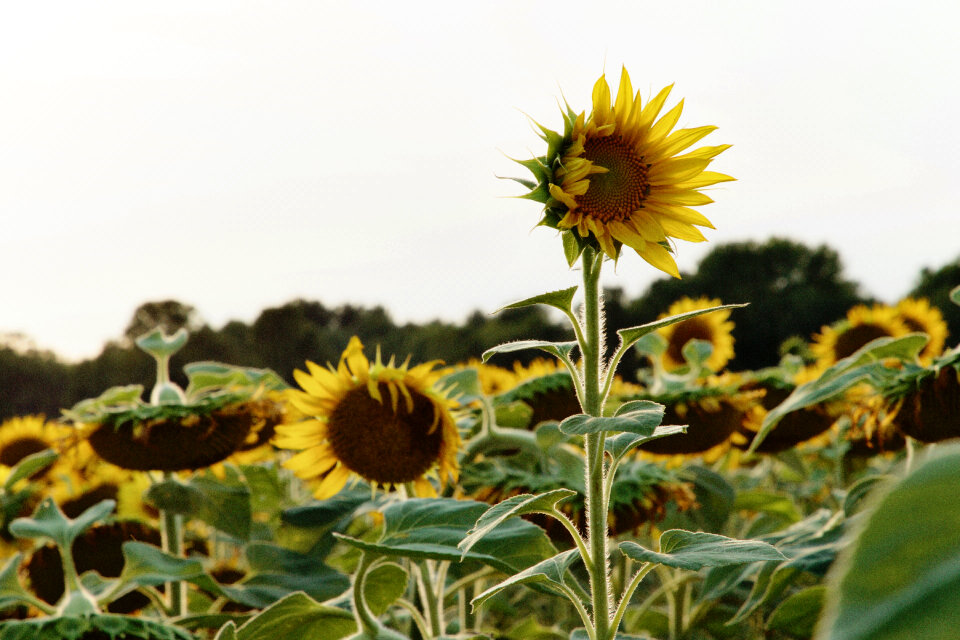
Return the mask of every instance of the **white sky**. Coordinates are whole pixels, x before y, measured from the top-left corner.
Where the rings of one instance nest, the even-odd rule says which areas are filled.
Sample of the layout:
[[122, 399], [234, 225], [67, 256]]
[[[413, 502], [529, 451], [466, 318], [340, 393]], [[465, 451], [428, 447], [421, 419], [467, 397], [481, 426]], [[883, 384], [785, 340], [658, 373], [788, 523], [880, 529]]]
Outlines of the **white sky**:
[[[613, 88], [625, 64], [636, 87], [648, 95], [675, 81], [674, 99], [687, 98], [679, 126], [718, 125], [703, 144], [734, 143], [711, 167], [739, 178], [710, 193], [717, 202], [702, 209], [718, 228], [706, 231], [711, 244], [679, 244], [680, 271], [691, 270], [714, 243], [785, 236], [813, 245], [825, 242], [840, 252], [848, 277], [862, 283], [866, 292], [892, 302], [909, 290], [922, 266], [937, 268], [960, 255], [956, 186], [960, 167], [960, 130], [955, 124], [960, 95], [960, 41], [954, 31], [960, 11], [947, 2], [534, 2], [217, 2], [163, 1], [5, 3], [0, 17], [0, 332], [21, 331], [68, 358], [93, 357], [107, 339], [118, 338], [139, 303], [171, 297], [190, 304], [215, 328], [231, 319], [252, 320], [264, 308], [305, 296], [331, 306], [348, 302], [387, 307], [396, 321], [461, 320], [472, 309], [492, 311], [507, 302], [576, 283], [553, 231], [532, 227], [540, 217], [537, 204], [511, 198], [523, 189], [494, 175], [523, 175], [526, 170], [506, 159], [543, 151], [524, 113], [551, 127], [562, 125], [556, 103], [561, 90], [576, 110], [589, 109], [590, 87], [605, 67]], [[637, 296], [660, 274], [629, 253], [604, 281]]]

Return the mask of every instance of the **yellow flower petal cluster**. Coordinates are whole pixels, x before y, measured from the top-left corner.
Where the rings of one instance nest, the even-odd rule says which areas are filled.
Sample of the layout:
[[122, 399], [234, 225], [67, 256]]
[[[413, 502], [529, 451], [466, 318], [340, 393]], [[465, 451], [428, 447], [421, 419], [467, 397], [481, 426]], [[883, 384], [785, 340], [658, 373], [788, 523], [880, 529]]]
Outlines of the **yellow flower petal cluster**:
[[545, 203], [543, 224], [577, 233], [576, 244], [590, 243], [615, 260], [625, 244], [653, 266], [679, 279], [679, 273], [669, 247], [674, 238], [699, 243], [706, 239], [697, 227], [713, 228], [711, 221], [693, 208], [713, 202], [701, 189], [731, 179], [728, 175], [706, 170], [714, 158], [731, 145], [708, 146], [687, 150], [717, 128], [708, 126], [674, 130], [683, 109], [683, 100], [661, 116], [673, 85], [666, 87], [645, 104], [633, 90], [628, 72], [622, 69], [617, 97], [613, 100], [604, 75], [594, 84], [591, 114], [567, 112], [564, 136], [541, 127], [550, 146], [547, 156], [522, 163], [539, 179], [526, 197]]
[[457, 454], [461, 441], [451, 410], [454, 403], [440, 390], [433, 389], [435, 360], [410, 368], [407, 363], [397, 366], [392, 359], [384, 365], [379, 352], [372, 364], [364, 354], [361, 341], [354, 336], [350, 341], [336, 369], [307, 362], [308, 372], [297, 370], [293, 375], [303, 390], [288, 390], [288, 400], [306, 417], [297, 423], [277, 426], [273, 442], [277, 447], [300, 451], [283, 464], [301, 478], [319, 482], [314, 492], [315, 498], [326, 499], [340, 491], [351, 477], [361, 477], [375, 486], [391, 487], [413, 483], [417, 495], [428, 496], [437, 494], [427, 475], [436, 473], [442, 483], [457, 479], [458, 472]]

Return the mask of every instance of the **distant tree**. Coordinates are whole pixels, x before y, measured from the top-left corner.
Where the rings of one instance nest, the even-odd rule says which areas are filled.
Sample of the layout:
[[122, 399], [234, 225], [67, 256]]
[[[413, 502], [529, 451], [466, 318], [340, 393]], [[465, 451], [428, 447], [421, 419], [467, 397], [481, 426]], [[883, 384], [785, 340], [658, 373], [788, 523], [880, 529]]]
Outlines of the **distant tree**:
[[192, 332], [199, 328], [202, 324], [194, 307], [172, 299], [142, 303], [135, 311], [124, 332], [124, 336], [128, 344], [132, 344], [136, 338], [158, 327], [168, 334], [172, 334], [182, 327]]
[[51, 353], [32, 349], [22, 352], [9, 347], [0, 347], [0, 421], [15, 416], [42, 414], [53, 420], [60, 416], [60, 409], [69, 399], [69, 377], [68, 366], [60, 361]]
[[860, 294], [856, 283], [843, 278], [841, 262], [837, 252], [823, 245], [813, 248], [782, 238], [774, 238], [762, 243], [752, 241], [719, 245], [702, 259], [695, 273], [680, 280], [666, 279], [654, 282], [629, 310], [642, 318], [653, 319], [666, 311], [671, 303], [682, 296], [719, 298], [724, 303], [750, 303], [749, 307], [733, 311], [731, 318], [737, 325], [734, 332], [736, 357], [729, 365], [734, 370], [754, 369], [777, 364], [780, 344], [792, 336], [800, 336], [808, 339], [823, 326], [843, 317], [851, 306], [869, 300]]
[[949, 334], [947, 345], [956, 345], [960, 339], [960, 307], [952, 303], [949, 299], [949, 294], [952, 289], [960, 285], [960, 256], [955, 260], [935, 270], [924, 268], [917, 279], [917, 283], [908, 295], [915, 298], [926, 297], [932, 305], [940, 309], [948, 326]]

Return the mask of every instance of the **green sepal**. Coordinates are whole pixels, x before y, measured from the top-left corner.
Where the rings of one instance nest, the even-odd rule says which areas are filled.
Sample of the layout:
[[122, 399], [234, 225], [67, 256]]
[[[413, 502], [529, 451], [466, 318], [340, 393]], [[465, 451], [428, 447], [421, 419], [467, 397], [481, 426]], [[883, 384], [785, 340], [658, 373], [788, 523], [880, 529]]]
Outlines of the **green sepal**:
[[556, 513], [556, 504], [577, 494], [576, 490], [562, 489], [552, 490], [540, 495], [524, 494], [513, 496], [491, 507], [479, 518], [461, 542], [457, 545], [465, 556], [477, 542], [509, 518], [532, 513]]
[[475, 597], [471, 602], [474, 611], [486, 601], [486, 600], [507, 588], [515, 585], [537, 583], [544, 586], [551, 587], [558, 591], [565, 586], [564, 577], [569, 569], [580, 558], [578, 549], [573, 548], [546, 559], [537, 564], [526, 569], [487, 589]]
[[621, 339], [621, 344], [617, 351], [623, 351], [629, 348], [639, 340], [645, 336], [657, 330], [700, 315], [720, 310], [742, 308], [748, 306], [747, 304], [728, 304], [704, 309], [691, 311], [663, 318], [656, 321], [635, 327], [617, 330], [617, 332]]
[[956, 305], [960, 306], [960, 285], [950, 291], [949, 295], [949, 299]]
[[573, 230], [566, 230], [561, 233], [564, 253], [568, 266], [572, 268], [575, 263], [577, 262], [587, 245], [586, 240]]
[[15, 536], [23, 538], [49, 538], [62, 549], [70, 549], [75, 539], [81, 535], [96, 522], [105, 518], [111, 514], [116, 504], [115, 500], [103, 500], [85, 510], [75, 519], [67, 518], [52, 498], [46, 497], [29, 518], [17, 518], [10, 524], [9, 529]]
[[639, 562], [652, 562], [671, 567], [696, 571], [705, 567], [713, 567], [774, 560], [783, 561], [787, 558], [774, 547], [768, 543], [757, 540], [739, 540], [716, 534], [673, 529], [662, 533], [659, 540], [660, 552], [649, 550], [636, 543], [630, 541], [620, 542], [619, 549], [624, 555]]
[[572, 309], [573, 299], [579, 287], [575, 285], [569, 288], [545, 293], [506, 305], [494, 312], [495, 313], [509, 309], [514, 309], [541, 304], [556, 308], [566, 313], [571, 313]]
[[779, 405], [767, 413], [747, 452], [752, 454], [769, 433], [786, 414], [835, 398], [856, 384], [869, 379], [881, 381], [896, 377], [898, 372], [884, 365], [883, 360], [891, 357], [912, 362], [930, 339], [926, 334], [914, 333], [897, 338], [882, 337], [869, 342], [853, 354], [841, 360], [829, 368], [819, 377], [798, 387]]
[[[513, 158], [509, 158], [524, 167], [532, 173], [537, 181], [526, 181], [531, 183], [530, 189], [534, 188], [538, 184], [548, 182], [552, 177], [552, 173], [546, 163], [546, 157], [534, 157], [525, 160], [521, 160]], [[514, 178], [510, 178], [519, 181], [521, 180]]]
[[619, 460], [630, 451], [636, 447], [644, 443], [667, 436], [686, 433], [689, 425], [659, 425], [650, 435], [638, 435], [635, 433], [626, 432], [607, 438], [604, 442], [604, 449], [612, 456], [614, 460]]
[[604, 432], [625, 432], [647, 437], [652, 436], [656, 428], [662, 421], [665, 409], [664, 405], [648, 400], [636, 400], [625, 403], [618, 408], [614, 416], [591, 416], [584, 414], [578, 414], [565, 419], [559, 424], [560, 431], [568, 435], [583, 435]]
[[15, 484], [21, 480], [32, 476], [39, 471], [48, 467], [58, 459], [59, 455], [57, 452], [51, 449], [47, 449], [22, 458], [12, 469], [3, 485], [3, 489], [8, 493], [12, 492]]
[[556, 342], [537, 340], [521, 340], [502, 344], [486, 350], [482, 355], [482, 361], [487, 362], [493, 355], [501, 353], [509, 353], [522, 350], [531, 349], [539, 349], [564, 360], [569, 360], [570, 353], [579, 345], [576, 341], [566, 342]]

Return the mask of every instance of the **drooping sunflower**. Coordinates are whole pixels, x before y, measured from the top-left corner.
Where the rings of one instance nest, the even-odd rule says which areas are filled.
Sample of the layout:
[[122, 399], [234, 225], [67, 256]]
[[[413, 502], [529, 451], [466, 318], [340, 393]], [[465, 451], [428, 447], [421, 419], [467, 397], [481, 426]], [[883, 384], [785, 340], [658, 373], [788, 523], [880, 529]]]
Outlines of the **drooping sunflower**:
[[929, 300], [925, 298], [905, 298], [896, 304], [896, 309], [900, 318], [911, 332], [923, 332], [929, 336], [929, 341], [919, 355], [921, 362], [928, 362], [942, 353], [948, 333], [947, 325], [939, 309], [930, 305]]
[[863, 305], [857, 305], [850, 309], [845, 318], [821, 329], [821, 333], [815, 335], [811, 350], [817, 358], [817, 365], [822, 368], [830, 366], [838, 361], [851, 355], [872, 340], [883, 337], [897, 337], [909, 333], [910, 329], [899, 315], [897, 309], [885, 304], [876, 304], [870, 307]]
[[393, 358], [384, 365], [379, 352], [372, 364], [363, 353], [363, 345], [357, 337], [352, 337], [337, 366], [324, 368], [307, 361], [308, 373], [296, 369], [294, 377], [303, 390], [288, 390], [289, 401], [308, 418], [294, 424], [278, 426], [273, 442], [277, 447], [301, 451], [283, 464], [306, 481], [322, 478], [314, 492], [316, 499], [326, 499], [340, 491], [352, 476], [363, 478], [375, 486], [391, 487], [412, 483], [417, 495], [428, 496], [437, 494], [426, 474], [436, 471], [442, 483], [456, 479], [458, 474], [457, 454], [461, 440], [451, 410], [455, 404], [444, 391], [433, 388], [435, 360], [410, 368], [407, 361], [397, 367]]
[[683, 100], [658, 119], [673, 86], [663, 89], [644, 105], [639, 92], [634, 94], [628, 72], [622, 69], [617, 97], [614, 102], [604, 75], [594, 84], [591, 115], [566, 108], [563, 135], [540, 126], [548, 146], [547, 155], [519, 162], [533, 173], [537, 181], [518, 181], [532, 189], [525, 197], [545, 204], [542, 224], [564, 232], [577, 245], [576, 258], [588, 243], [615, 260], [624, 244], [634, 249], [646, 262], [675, 277], [680, 277], [668, 243], [674, 238], [697, 243], [706, 239], [697, 227], [713, 228], [712, 222], [691, 207], [713, 202], [701, 189], [734, 178], [706, 169], [713, 159], [731, 145], [708, 146], [682, 153], [717, 128], [711, 125], [672, 131], [681, 116]]
[[[681, 351], [688, 341], [695, 339], [709, 342], [713, 348], [712, 354], [705, 363], [708, 368], [715, 372], [722, 370], [734, 355], [734, 340], [732, 333], [735, 325], [730, 319], [730, 310], [722, 310], [693, 317], [657, 330], [667, 340], [667, 348], [662, 357], [663, 367], [669, 371], [687, 364]], [[721, 301], [703, 296], [694, 300], [686, 296], [673, 303], [665, 314], [661, 314], [660, 318], [721, 305]]]

